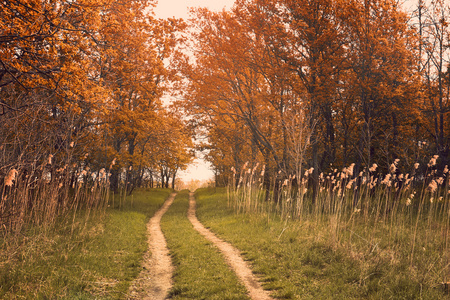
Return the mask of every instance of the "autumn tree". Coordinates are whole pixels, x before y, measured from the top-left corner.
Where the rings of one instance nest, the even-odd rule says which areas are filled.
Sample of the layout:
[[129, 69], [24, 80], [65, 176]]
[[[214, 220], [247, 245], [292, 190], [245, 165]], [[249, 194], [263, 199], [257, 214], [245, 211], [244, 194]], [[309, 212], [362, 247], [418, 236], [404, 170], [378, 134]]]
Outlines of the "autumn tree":
[[[319, 110], [331, 112], [330, 101], [321, 106], [317, 97], [327, 101], [331, 98], [324, 93], [333, 90], [329, 85], [335, 81], [332, 77], [334, 71], [333, 64], [326, 64], [322, 51], [327, 51], [326, 43], [336, 43], [336, 49], [329, 50], [334, 56], [339, 50], [339, 42], [331, 38], [332, 33], [325, 32], [331, 36], [321, 37], [321, 32], [327, 30], [328, 22], [333, 20], [327, 16], [321, 20], [325, 23], [317, 26], [315, 34], [306, 26], [299, 13], [304, 13], [303, 18], [313, 17], [312, 11], [316, 8], [319, 20], [321, 13], [329, 15], [335, 8], [329, 3], [316, 3], [311, 5], [311, 12], [304, 5], [300, 6], [290, 3], [283, 3], [285, 9], [278, 9], [281, 2], [271, 1], [239, 1], [233, 11], [234, 15], [225, 14], [213, 16], [203, 12], [204, 19], [198, 22], [204, 32], [195, 38], [201, 41], [202, 53], [208, 52], [218, 55], [202, 57], [211, 64], [213, 59], [224, 74], [215, 79], [216, 85], [220, 82], [228, 85], [229, 95], [222, 96], [224, 107], [229, 106], [228, 110], [243, 120], [256, 142], [268, 168], [272, 176], [280, 174], [281, 178], [275, 179], [276, 183], [293, 171], [288, 149], [288, 137], [286, 121], [299, 111], [298, 105], [307, 107], [310, 122], [310, 130], [316, 131], [316, 122], [312, 120], [322, 116]], [[318, 173], [318, 150], [319, 140], [317, 132], [311, 135], [313, 149], [313, 158], [312, 163]], [[333, 140], [334, 136], [332, 119], [330, 114], [325, 126], [329, 139]], [[218, 105], [218, 97], [205, 96], [214, 105]], [[196, 75], [209, 65], [203, 65], [195, 71]], [[309, 42], [314, 49], [308, 49], [305, 45]], [[326, 155], [334, 155], [330, 149]], [[316, 40], [324, 45], [315, 45]], [[299, 19], [292, 23], [294, 16]], [[318, 57], [310, 57], [311, 53]], [[196, 63], [203, 62], [199, 58]], [[327, 73], [326, 68], [333, 71]], [[222, 86], [220, 91], [226, 90]], [[209, 45], [212, 49], [206, 50]], [[335, 59], [336, 64], [341, 62]]]
[[[289, 85], [293, 90], [297, 99], [308, 115], [311, 134], [311, 155], [310, 166], [314, 168], [313, 175], [313, 186], [315, 191], [320, 170], [325, 166], [335, 160], [335, 123], [332, 116], [334, 95], [336, 90], [337, 75], [345, 65], [343, 54], [344, 34], [340, 29], [342, 21], [339, 16], [339, 12], [344, 8], [339, 1], [304, 1], [300, 3], [293, 1], [247, 1], [246, 6], [249, 10], [251, 16], [256, 19], [269, 18], [261, 32], [271, 53], [289, 67]], [[319, 147], [322, 142], [323, 147]]]
[[188, 126], [186, 126], [182, 115], [177, 109], [173, 108], [170, 112], [166, 112], [158, 130], [160, 137], [158, 140], [158, 148], [155, 152], [157, 158], [156, 163], [161, 176], [161, 186], [168, 188], [169, 186], [169, 181], [171, 181], [171, 187], [175, 189], [175, 185], [178, 173], [181, 170], [185, 170], [194, 157], [194, 146], [192, 138], [193, 134]]
[[[189, 70], [188, 75], [192, 83], [187, 97], [191, 100], [190, 109], [195, 108], [200, 110], [203, 115], [215, 124], [226, 122], [231, 122], [229, 129], [234, 127], [245, 126], [245, 130], [250, 134], [249, 144], [253, 154], [257, 151], [263, 153], [267, 160], [267, 167], [273, 166], [274, 173], [279, 170], [283, 169], [282, 162], [282, 144], [275, 144], [280, 138], [275, 134], [278, 116], [273, 109], [269, 95], [270, 86], [266, 85], [267, 81], [257, 69], [251, 66], [251, 56], [248, 55], [253, 47], [257, 47], [252, 37], [240, 29], [242, 25], [228, 13], [218, 14], [213, 14], [205, 10], [198, 10], [199, 28], [196, 40], [202, 49], [198, 51], [195, 64]], [[213, 56], [202, 56], [206, 52], [217, 54]], [[240, 143], [235, 139], [234, 145], [239, 147]], [[226, 132], [222, 131], [221, 137], [226, 136]], [[235, 149], [236, 154], [240, 149]], [[215, 71], [211, 71], [213, 65]]]
[[84, 129], [93, 127], [102, 109], [101, 105], [106, 94], [95, 78], [96, 74], [91, 58], [96, 52], [97, 43], [94, 36], [98, 28], [98, 17], [103, 1], [80, 1], [74, 2], [52, 1], [5, 1], [0, 4], [0, 25], [1, 29], [0, 46], [0, 125], [0, 130], [2, 153], [0, 167], [0, 173], [4, 174], [9, 168], [18, 168], [29, 175], [36, 171], [36, 166], [44, 162], [51, 153], [54, 158], [54, 166], [70, 165], [83, 155], [92, 134]]
[[[381, 160], [386, 166], [400, 155], [405, 156], [410, 164], [417, 146], [416, 125], [420, 119], [417, 92], [419, 88], [414, 60], [417, 43], [414, 31], [409, 28], [407, 16], [395, 1], [336, 1], [332, 0], [296, 1], [243, 0], [237, 2], [230, 12], [213, 13], [206, 10], [197, 10], [193, 24], [196, 56], [186, 74], [190, 82], [187, 104], [209, 122], [211, 143], [217, 145], [218, 119], [235, 120], [243, 125], [240, 136], [250, 133], [248, 142], [256, 145], [262, 158], [260, 163], [266, 165], [275, 183], [275, 196], [278, 182], [302, 168], [313, 167], [312, 186], [314, 191], [320, 173], [330, 168], [330, 164], [342, 166], [351, 160], [358, 162], [356, 170], [368, 166], [375, 160]], [[300, 131], [305, 139], [298, 143], [295, 151], [293, 136], [300, 136]], [[299, 152], [305, 159], [299, 164]], [[409, 146], [402, 148], [395, 146], [400, 144]], [[302, 128], [299, 132], [292, 128]]]
[[[155, 1], [81, 1], [7, 1], [1, 3], [0, 24], [1, 31], [0, 40], [0, 115], [1, 151], [0, 178], [4, 177], [10, 168], [18, 168], [25, 172], [47, 161], [50, 154], [54, 160], [51, 168], [56, 169], [67, 165], [73, 174], [81, 168], [89, 167], [95, 170], [108, 169], [115, 158], [116, 163], [112, 168], [112, 187], [117, 189], [118, 179], [124, 174], [120, 170], [126, 169], [126, 181], [137, 182], [143, 173], [142, 169], [155, 164], [156, 158], [147, 162], [144, 148], [153, 142], [148, 132], [157, 131], [164, 125], [160, 123], [166, 113], [160, 99], [169, 82], [175, 79], [165, 63], [179, 42], [176, 32], [184, 30], [183, 21], [174, 19], [162, 20], [156, 19], [152, 13]], [[188, 142], [185, 138], [181, 143]]]
[[[450, 7], [446, 1], [438, 1], [418, 1], [417, 8], [413, 13], [412, 24], [419, 31], [420, 45], [418, 60], [418, 67], [422, 80], [422, 90], [421, 105], [424, 117], [422, 124], [425, 133], [420, 142], [422, 146], [426, 148], [430, 147], [432, 151], [440, 156], [442, 165], [448, 164], [449, 160], [449, 137], [447, 133], [449, 128], [448, 120], [449, 106], [449, 86], [448, 73], [450, 49], [449, 43], [450, 39]], [[430, 146], [426, 146], [426, 141], [430, 141]]]

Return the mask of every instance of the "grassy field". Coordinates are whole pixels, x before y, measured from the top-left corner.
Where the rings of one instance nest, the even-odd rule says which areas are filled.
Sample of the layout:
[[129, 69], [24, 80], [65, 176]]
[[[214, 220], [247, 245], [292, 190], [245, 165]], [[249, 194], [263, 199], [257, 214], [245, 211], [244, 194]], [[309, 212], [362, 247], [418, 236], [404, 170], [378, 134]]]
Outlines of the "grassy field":
[[[227, 197], [225, 189], [203, 189], [197, 191], [197, 214], [200, 221], [221, 237], [236, 246], [250, 262], [254, 270], [263, 281], [263, 286], [274, 291], [274, 297], [281, 299], [448, 299], [438, 281], [439, 276], [434, 273], [446, 267], [433, 252], [431, 240], [428, 241], [429, 246], [424, 245], [422, 240], [419, 247], [422, 254], [416, 257], [417, 262], [411, 267], [408, 255], [410, 250], [408, 242], [402, 234], [396, 232], [394, 238], [388, 230], [384, 231], [382, 226], [378, 226], [379, 244], [370, 246], [358, 232], [364, 232], [363, 228], [367, 224], [351, 224], [350, 231], [337, 242], [334, 235], [330, 234], [329, 222], [321, 222], [313, 219], [300, 221], [280, 218], [271, 214], [236, 214], [234, 210], [227, 206]], [[383, 239], [397, 238], [397, 248], [385, 246]], [[423, 237], [420, 231], [417, 236]]]
[[[201, 189], [196, 193], [198, 218], [204, 225], [239, 249], [261, 279], [265, 288], [271, 290], [274, 297], [280, 299], [448, 299], [440, 284], [441, 273], [448, 268], [442, 255], [442, 240], [429, 233], [431, 222], [419, 223], [408, 230], [407, 221], [403, 227], [376, 225], [376, 231], [371, 230], [373, 224], [358, 223], [340, 224], [339, 237], [331, 229], [335, 225], [323, 216], [318, 220], [312, 216], [299, 221], [269, 213], [236, 213], [233, 208], [228, 207], [226, 189]], [[58, 222], [52, 227], [30, 228], [13, 237], [0, 237], [0, 299], [125, 299], [130, 283], [139, 274], [141, 261], [146, 248], [146, 223], [170, 194], [171, 190], [152, 190], [137, 190], [133, 195], [122, 201], [114, 200], [115, 207], [109, 207], [104, 214], [92, 212], [88, 221], [80, 212], [74, 227], [71, 222]], [[188, 205], [188, 191], [181, 191], [162, 220], [162, 229], [166, 237], [175, 267], [174, 285], [170, 293], [171, 299], [248, 299], [245, 289], [227, 265], [218, 250], [195, 231], [186, 216]], [[411, 260], [411, 233], [416, 232], [416, 244], [413, 264]], [[365, 238], [369, 228], [375, 243], [370, 242]]]
[[170, 293], [171, 299], [215, 299], [219, 300], [230, 299], [248, 299], [245, 288], [239, 282], [237, 277], [225, 263], [223, 256], [218, 251], [218, 249], [196, 232], [186, 216], [188, 208], [188, 200], [189, 192], [185, 190], [179, 193], [175, 199], [174, 202], [162, 219], [161, 226], [167, 241], [172, 257], [172, 261], [175, 266], [174, 285]]
[[147, 248], [146, 239], [146, 222], [163, 203], [172, 190], [151, 190], [139, 190], [123, 201], [115, 201], [116, 207], [107, 209], [106, 214], [92, 214], [87, 222], [82, 215], [78, 216], [75, 229], [72, 233], [72, 222], [58, 222], [53, 228], [31, 228], [12, 238], [0, 238], [0, 299], [124, 299], [130, 283], [140, 271], [140, 264], [143, 254]]

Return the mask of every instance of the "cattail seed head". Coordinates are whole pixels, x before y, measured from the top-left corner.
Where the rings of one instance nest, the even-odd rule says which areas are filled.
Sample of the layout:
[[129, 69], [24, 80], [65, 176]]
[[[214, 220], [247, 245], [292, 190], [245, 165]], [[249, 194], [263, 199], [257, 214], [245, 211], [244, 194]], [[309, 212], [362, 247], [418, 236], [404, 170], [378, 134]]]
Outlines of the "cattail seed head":
[[428, 187], [431, 192], [433, 193], [437, 190], [438, 186], [437, 182], [433, 179], [430, 183]]
[[381, 184], [387, 184], [389, 187], [390, 185], [391, 174], [387, 174], [384, 179], [385, 180], [381, 181]]
[[109, 169], [111, 169], [116, 163], [116, 158], [114, 158], [110, 165]]
[[344, 174], [345, 172], [348, 176], [352, 176], [353, 174], [353, 170], [355, 165], [353, 162], [348, 168], [344, 168], [343, 171]]
[[434, 155], [430, 160], [428, 164], [428, 167], [432, 167], [436, 165], [436, 161], [439, 157], [438, 155]]
[[14, 180], [15, 180], [17, 173], [18, 173], [16, 169], [11, 169], [8, 173], [5, 180], [5, 186], [12, 186]]
[[395, 164], [394, 163], [390, 165], [390, 172], [393, 173], [395, 172], [397, 168]]
[[104, 168], [102, 168], [99, 172], [99, 179], [101, 180], [106, 179], [106, 173]]
[[255, 173], [257, 168], [258, 168], [259, 164], [260, 163], [256, 163], [256, 164], [252, 170], [252, 174], [254, 174]]
[[346, 189], [351, 189], [354, 182], [354, 180], [350, 180], [346, 186]]

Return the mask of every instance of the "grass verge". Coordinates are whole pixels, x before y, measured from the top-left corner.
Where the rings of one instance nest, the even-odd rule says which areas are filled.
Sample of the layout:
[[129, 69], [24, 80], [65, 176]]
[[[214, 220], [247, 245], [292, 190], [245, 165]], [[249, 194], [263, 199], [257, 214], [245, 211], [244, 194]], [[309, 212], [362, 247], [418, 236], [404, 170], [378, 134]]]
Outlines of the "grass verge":
[[146, 224], [148, 220], [164, 202], [172, 190], [152, 190], [139, 190], [119, 204], [120, 208], [116, 207], [107, 209], [106, 214], [92, 214], [87, 222], [82, 215], [78, 216], [75, 230], [71, 233], [72, 225], [65, 222], [59, 222], [54, 228], [31, 228], [13, 238], [9, 237], [0, 238], [0, 299], [124, 299], [131, 281], [140, 273], [140, 262], [147, 248], [146, 237]]
[[249, 299], [246, 293], [246, 289], [239, 281], [236, 275], [226, 264], [223, 256], [218, 249], [196, 232], [187, 218], [188, 203], [189, 195], [189, 191], [182, 191], [176, 197], [173, 204], [162, 218], [161, 226], [167, 241], [172, 257], [173, 264], [175, 264], [174, 285], [170, 292], [170, 298], [175, 299]]
[[[227, 207], [227, 198], [225, 189], [203, 189], [196, 192], [198, 218], [207, 227], [242, 251], [245, 258], [250, 261], [254, 271], [263, 281], [264, 288], [274, 290], [274, 297], [281, 299], [449, 299], [439, 287], [429, 285], [423, 279], [427, 270], [411, 270], [408, 257], [400, 257], [390, 249], [383, 249], [382, 242], [377, 248], [370, 251], [363, 247], [342, 246], [336, 245], [329, 233], [329, 225], [318, 222], [282, 220], [277, 216], [265, 214], [236, 214], [233, 209]], [[423, 264], [430, 267], [433, 262], [433, 257], [428, 255], [429, 262]], [[354, 235], [352, 239], [359, 239]], [[401, 254], [401, 243], [399, 249]]]

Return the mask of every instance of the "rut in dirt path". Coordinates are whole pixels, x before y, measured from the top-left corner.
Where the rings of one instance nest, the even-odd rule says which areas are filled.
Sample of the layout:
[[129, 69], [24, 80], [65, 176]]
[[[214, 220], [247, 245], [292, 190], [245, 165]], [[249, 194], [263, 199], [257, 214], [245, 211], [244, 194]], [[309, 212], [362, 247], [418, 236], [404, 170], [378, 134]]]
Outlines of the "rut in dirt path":
[[172, 286], [172, 276], [174, 268], [171, 262], [171, 260], [165, 239], [160, 226], [161, 217], [164, 215], [172, 203], [177, 193], [172, 193], [161, 207], [150, 220], [147, 225], [148, 239], [149, 248], [147, 252], [144, 256], [143, 269], [136, 280], [133, 283], [130, 288], [128, 299], [162, 300], [166, 298], [169, 290]]
[[188, 218], [198, 232], [215, 245], [225, 257], [228, 264], [238, 276], [249, 292], [250, 297], [255, 300], [268, 300], [272, 299], [269, 295], [269, 293], [263, 289], [255, 276], [247, 264], [240, 255], [239, 251], [230, 244], [217, 237], [200, 223], [195, 214], [195, 208], [196, 204], [194, 195], [191, 191], [189, 198], [189, 203]]

